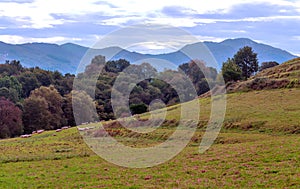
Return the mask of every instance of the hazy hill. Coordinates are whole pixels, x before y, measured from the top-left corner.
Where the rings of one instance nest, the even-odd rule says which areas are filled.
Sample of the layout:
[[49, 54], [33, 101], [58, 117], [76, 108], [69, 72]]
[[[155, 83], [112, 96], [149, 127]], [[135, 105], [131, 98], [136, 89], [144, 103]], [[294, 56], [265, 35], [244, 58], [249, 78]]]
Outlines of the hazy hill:
[[[69, 43], [61, 45], [44, 43], [29, 43], [17, 45], [7, 44], [0, 41], [0, 61], [11, 60], [13, 59], [20, 60], [24, 66], [29, 67], [37, 66], [47, 70], [58, 70], [64, 73], [69, 72], [74, 74], [82, 58], [88, 50], [88, 48], [73, 43]], [[258, 53], [259, 62], [270, 61], [276, 61], [280, 63], [297, 57], [286, 51], [263, 44], [257, 43], [249, 39], [241, 38], [237, 39], [229, 39], [219, 43], [211, 42], [203, 42], [210, 50], [219, 64], [218, 68], [228, 57], [232, 57], [237, 51], [240, 48], [247, 45], [252, 47], [256, 53]], [[102, 55], [106, 56], [115, 54], [114, 59], [124, 58], [133, 63], [137, 61], [138, 62], [144, 59], [153, 58], [166, 60], [178, 65], [189, 61], [189, 58], [182, 52], [186, 52], [188, 50], [199, 51], [199, 44], [195, 43], [196, 44], [190, 44], [175, 52], [164, 54], [153, 55], [149, 54], [143, 54], [136, 52], [132, 52], [116, 47], [110, 47], [102, 49], [91, 49], [89, 55], [89, 59], [96, 55]], [[199, 54], [200, 59], [206, 60], [205, 55]]]

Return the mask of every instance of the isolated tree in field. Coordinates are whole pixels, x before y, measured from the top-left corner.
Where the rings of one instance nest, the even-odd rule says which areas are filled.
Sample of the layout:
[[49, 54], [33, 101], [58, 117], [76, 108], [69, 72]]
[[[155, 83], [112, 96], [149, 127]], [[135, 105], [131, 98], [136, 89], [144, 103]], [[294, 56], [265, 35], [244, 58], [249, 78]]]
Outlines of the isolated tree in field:
[[235, 64], [233, 60], [228, 58], [228, 60], [227, 61], [223, 63], [221, 71], [222, 71], [222, 73], [224, 80], [226, 83], [230, 81], [236, 81], [241, 79], [242, 77], [242, 73], [240, 67]]
[[49, 111], [48, 110], [48, 104], [44, 97], [34, 97], [32, 96], [26, 99], [25, 100], [23, 106], [23, 115], [24, 133], [28, 134], [35, 130], [42, 129], [50, 129], [50, 122], [49, 117], [51, 116]]
[[48, 110], [50, 114], [49, 118], [50, 129], [55, 129], [60, 128], [63, 122], [63, 112], [61, 107], [62, 105], [62, 97], [54, 87], [54, 86], [50, 85], [52, 86], [46, 87], [43, 86], [31, 92], [30, 97], [35, 98], [39, 97], [44, 98], [47, 103], [48, 107]]
[[18, 135], [22, 134], [23, 130], [22, 123], [22, 111], [11, 102], [10, 101], [3, 98], [0, 98], [0, 138], [5, 138], [18, 136]]
[[245, 79], [249, 78], [252, 74], [258, 71], [258, 63], [257, 54], [253, 52], [252, 48], [248, 46], [246, 46], [242, 48], [234, 55], [233, 60], [233, 62], [238, 66], [239, 66], [242, 72], [242, 77]]
[[280, 64], [275, 61], [270, 61], [268, 62], [263, 62], [259, 68], [259, 71], [261, 71], [265, 69], [273, 67], [278, 65]]

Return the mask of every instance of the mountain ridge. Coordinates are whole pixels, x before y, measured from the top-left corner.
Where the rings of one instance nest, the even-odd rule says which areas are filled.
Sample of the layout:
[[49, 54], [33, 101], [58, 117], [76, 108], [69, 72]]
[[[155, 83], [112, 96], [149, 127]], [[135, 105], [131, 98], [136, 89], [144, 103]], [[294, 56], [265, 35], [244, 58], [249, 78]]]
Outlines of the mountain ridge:
[[[199, 47], [199, 44], [205, 45], [210, 51], [218, 63], [217, 69], [220, 69], [222, 63], [232, 56], [241, 48], [245, 46], [250, 46], [258, 55], [259, 62], [270, 61], [275, 61], [282, 63], [286, 61], [298, 57], [284, 50], [261, 43], [259, 43], [247, 38], [238, 38], [236, 39], [227, 39], [221, 42], [212, 42], [208, 41], [188, 44], [176, 51], [168, 53], [158, 54], [145, 54], [137, 52], [133, 52], [117, 47], [108, 47], [101, 49], [92, 49], [73, 43], [66, 43], [60, 45], [52, 43], [35, 43], [13, 44], [5, 43], [0, 41], [0, 61], [5, 62], [5, 60], [20, 60], [22, 65], [29, 67], [33, 67], [37, 66], [47, 70], [57, 70], [66, 73], [75, 73], [82, 58], [89, 51], [89, 60], [90, 59], [97, 55], [103, 55], [109, 57], [114, 54], [113, 59], [118, 59], [122, 58], [126, 59], [132, 63], [140, 63], [145, 59], [162, 59], [178, 65], [188, 62], [190, 59], [187, 55], [182, 52], [187, 52], [187, 49], [196, 51]], [[206, 57], [202, 59], [206, 62]]]

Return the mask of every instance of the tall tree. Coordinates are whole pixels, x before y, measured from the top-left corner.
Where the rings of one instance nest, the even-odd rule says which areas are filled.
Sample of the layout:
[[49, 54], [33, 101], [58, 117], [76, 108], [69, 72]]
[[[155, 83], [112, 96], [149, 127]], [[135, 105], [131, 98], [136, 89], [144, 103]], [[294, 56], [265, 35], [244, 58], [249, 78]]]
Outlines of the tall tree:
[[[91, 122], [97, 120], [98, 115], [97, 114], [95, 110], [96, 105], [92, 98], [84, 91], [72, 91], [71, 94], [67, 95], [67, 99], [68, 103], [67, 107], [69, 108], [63, 110], [68, 111], [69, 111], [67, 115], [69, 120], [67, 121], [74, 122], [75, 124], [75, 119], [77, 125], [81, 124], [85, 122]], [[71, 109], [72, 109], [74, 116], [74, 117], [70, 114], [70, 108]]]
[[55, 88], [54, 86], [50, 85], [49, 87], [45, 87], [43, 86], [39, 88], [32, 91], [30, 97], [36, 98], [39, 97], [44, 98], [48, 105], [48, 110], [50, 114], [49, 118], [50, 128], [51, 129], [53, 129], [60, 128], [63, 123], [63, 112], [61, 106], [62, 108], [62, 97]]
[[235, 64], [239, 66], [242, 72], [242, 76], [245, 79], [249, 78], [252, 74], [258, 71], [258, 63], [257, 54], [253, 52], [252, 48], [248, 46], [244, 46], [246, 47], [241, 48], [234, 56], [233, 60]]
[[42, 129], [50, 129], [50, 122], [49, 118], [51, 115], [49, 111], [48, 110], [48, 104], [44, 97], [34, 97], [32, 96], [26, 99], [25, 100], [23, 106], [23, 117], [24, 129], [24, 133], [28, 133], [28, 134], [35, 130]]
[[0, 98], [0, 138], [5, 138], [18, 136], [18, 135], [22, 134], [23, 130], [22, 123], [22, 111], [11, 102], [10, 101], [3, 98]]

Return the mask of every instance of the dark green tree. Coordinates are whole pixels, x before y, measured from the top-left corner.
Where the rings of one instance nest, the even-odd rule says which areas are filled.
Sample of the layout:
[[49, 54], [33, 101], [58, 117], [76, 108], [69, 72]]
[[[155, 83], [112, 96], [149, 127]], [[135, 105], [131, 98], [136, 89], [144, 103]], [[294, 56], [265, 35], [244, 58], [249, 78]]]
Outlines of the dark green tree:
[[106, 72], [111, 72], [115, 73], [122, 72], [125, 68], [129, 66], [130, 64], [127, 60], [123, 59], [119, 59], [119, 60], [108, 61], [105, 65], [106, 66], [104, 68]]
[[2, 78], [0, 78], [0, 96], [2, 96], [14, 102], [15, 103], [19, 101], [21, 97], [22, 87], [22, 86], [17, 79], [13, 76], [6, 76]]
[[48, 110], [48, 104], [44, 97], [36, 97], [30, 96], [29, 98], [25, 99], [23, 106], [23, 115], [24, 133], [30, 134], [33, 131], [40, 129], [50, 129], [50, 121], [49, 117], [51, 116], [50, 112]]
[[222, 71], [222, 73], [224, 80], [226, 83], [230, 81], [234, 81], [241, 80], [242, 78], [242, 73], [240, 67], [235, 64], [233, 60], [228, 58], [228, 60], [227, 61], [223, 63], [221, 71]]
[[27, 71], [23, 72], [17, 77], [19, 81], [22, 85], [22, 97], [25, 98], [29, 97], [31, 91], [41, 86], [41, 85], [36, 77], [36, 75], [30, 71]]
[[134, 104], [130, 105], [130, 110], [132, 114], [139, 114], [144, 113], [146, 112], [148, 107], [143, 103], [139, 103], [141, 104]]
[[265, 69], [273, 67], [278, 65], [280, 64], [275, 61], [270, 61], [268, 62], [263, 62], [259, 68], [259, 71], [261, 71]]
[[246, 46], [242, 48], [234, 55], [233, 60], [233, 62], [238, 66], [239, 66], [242, 72], [242, 77], [245, 79], [249, 78], [252, 74], [258, 71], [258, 63], [257, 54], [253, 52], [252, 48], [248, 46]]

